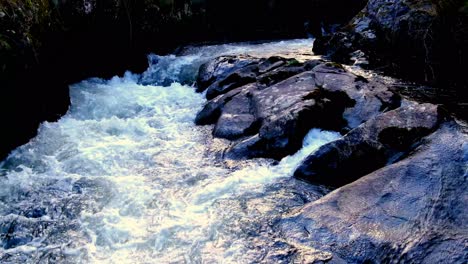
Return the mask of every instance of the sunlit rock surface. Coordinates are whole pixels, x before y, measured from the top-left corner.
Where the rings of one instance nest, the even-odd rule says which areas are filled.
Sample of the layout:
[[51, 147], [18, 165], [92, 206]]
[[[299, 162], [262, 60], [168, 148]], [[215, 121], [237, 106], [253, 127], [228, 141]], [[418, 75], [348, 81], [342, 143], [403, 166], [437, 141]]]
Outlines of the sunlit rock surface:
[[[309, 60], [306, 64], [313, 65], [270, 85], [256, 80], [231, 90], [208, 101], [196, 119], [198, 124], [216, 124], [212, 135], [232, 140], [233, 144], [223, 156], [226, 160], [259, 157], [271, 157], [279, 159], [297, 150], [304, 134], [311, 128], [324, 128], [342, 133], [343, 137], [324, 145], [300, 162], [295, 174], [297, 178], [317, 184], [324, 184], [338, 189], [317, 200], [286, 213], [272, 228], [282, 239], [281, 247], [289, 244], [290, 256], [287, 261], [306, 263], [399, 263], [403, 262], [426, 263], [440, 262], [463, 263], [468, 255], [466, 245], [468, 241], [466, 204], [468, 197], [466, 189], [466, 174], [468, 161], [466, 144], [468, 137], [466, 125], [453, 120], [443, 107], [401, 98], [392, 87], [396, 81], [348, 66], [318, 60]], [[220, 84], [225, 77], [220, 76]]]
[[[231, 158], [269, 157], [278, 159], [296, 152], [301, 146], [302, 139], [311, 128], [318, 128], [343, 132], [348, 131], [380, 113], [396, 108], [400, 105], [400, 98], [382, 82], [353, 74], [340, 65], [318, 60], [307, 60], [302, 62], [274, 57], [267, 60], [250, 58], [248, 63], [244, 57], [231, 58], [229, 67], [224, 66], [228, 58], [217, 58], [202, 66], [199, 75], [198, 87], [206, 87], [206, 82], [200, 80], [211, 79], [207, 92], [208, 101], [196, 119], [196, 124], [216, 124], [213, 132], [214, 136], [238, 141], [227, 154]], [[264, 74], [260, 70], [265, 63], [276, 67], [265, 67]], [[213, 69], [211, 76], [207, 69]]]
[[370, 0], [364, 9], [347, 24], [336, 32], [317, 37], [314, 46], [314, 53], [327, 55], [334, 61], [358, 65], [384, 72], [408, 80], [423, 82], [436, 87], [431, 89], [419, 89], [410, 85], [407, 89], [422, 96], [427, 101], [435, 103], [442, 103], [448, 106], [450, 110], [466, 120], [468, 118], [466, 89], [468, 85], [468, 79], [463, 75], [459, 74], [460, 69], [468, 68], [468, 6], [465, 1], [451, 0]]
[[320, 262], [339, 263], [408, 263], [464, 263], [468, 257], [466, 246], [468, 242], [468, 213], [467, 209], [468, 193], [466, 188], [468, 156], [468, 135], [465, 127], [453, 122], [443, 123], [440, 129], [424, 139], [423, 143], [412, 152], [405, 159], [376, 171], [351, 184], [338, 189], [319, 200], [311, 203], [293, 213], [287, 214], [277, 227], [283, 234], [287, 242], [302, 250], [310, 263]]
[[420, 142], [422, 138], [437, 129], [441, 120], [443, 120], [443, 115], [438, 112], [438, 107], [431, 104], [422, 104], [412, 103], [394, 110], [384, 113], [370, 120], [347, 134], [341, 139], [323, 146], [317, 151], [305, 159], [295, 173], [296, 177], [312, 182], [338, 187], [348, 184], [369, 173], [399, 160], [409, 154]]

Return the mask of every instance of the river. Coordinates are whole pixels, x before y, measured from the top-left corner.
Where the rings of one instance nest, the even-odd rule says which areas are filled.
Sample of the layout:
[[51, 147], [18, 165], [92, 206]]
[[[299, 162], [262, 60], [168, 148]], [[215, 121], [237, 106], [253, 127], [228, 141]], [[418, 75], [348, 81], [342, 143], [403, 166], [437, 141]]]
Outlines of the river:
[[1, 238], [0, 259], [2, 263], [225, 263], [288, 262], [294, 251], [274, 230], [273, 225], [282, 214], [320, 197], [330, 191], [322, 187], [309, 185], [292, 179], [292, 173], [301, 160], [320, 146], [338, 138], [340, 134], [312, 129], [304, 140], [304, 146], [299, 152], [278, 162], [265, 159], [245, 161], [220, 160], [220, 153], [229, 146], [229, 142], [211, 137], [211, 127], [198, 127], [194, 125], [195, 116], [205, 103], [204, 94], [197, 94], [193, 86], [199, 66], [211, 58], [225, 54], [248, 54], [256, 56], [284, 55], [306, 59], [311, 56], [312, 40], [289, 40], [259, 44], [246, 43], [187, 48], [177, 55], [160, 56], [149, 55], [149, 69], [141, 74], [127, 73], [123, 76], [106, 80], [94, 78], [70, 86], [71, 105], [66, 115], [56, 122], [45, 122], [40, 126], [37, 137], [15, 150], [0, 165], [0, 232]]

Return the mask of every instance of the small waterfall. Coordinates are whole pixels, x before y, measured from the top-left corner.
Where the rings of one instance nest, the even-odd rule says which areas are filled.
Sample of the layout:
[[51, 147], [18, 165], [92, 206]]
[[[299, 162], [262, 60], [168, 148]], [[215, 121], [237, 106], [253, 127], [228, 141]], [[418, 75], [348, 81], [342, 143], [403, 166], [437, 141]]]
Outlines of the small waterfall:
[[150, 68], [141, 75], [127, 73], [122, 77], [115, 77], [110, 80], [90, 79], [70, 87], [71, 105], [67, 114], [55, 123], [45, 122], [40, 126], [38, 136], [14, 151], [0, 166], [0, 233], [1, 237], [0, 262], [11, 263], [21, 262], [148, 263], [202, 263], [257, 262], [285, 247], [271, 229], [271, 224], [284, 212], [301, 205], [307, 200], [317, 199], [327, 191], [321, 187], [302, 184], [291, 178], [291, 174], [303, 158], [320, 146], [339, 137], [338, 133], [312, 129], [304, 140], [304, 147], [296, 154], [285, 158], [278, 164], [262, 159], [239, 162], [217, 160], [216, 151], [227, 147], [227, 141], [211, 138], [211, 127], [196, 127], [193, 121], [197, 112], [204, 105], [204, 95], [196, 93], [191, 85], [201, 64], [211, 58], [224, 54], [249, 54], [260, 56], [310, 50], [310, 39], [261, 44], [234, 44], [192, 48], [187, 50], [180, 56], [150, 56]]

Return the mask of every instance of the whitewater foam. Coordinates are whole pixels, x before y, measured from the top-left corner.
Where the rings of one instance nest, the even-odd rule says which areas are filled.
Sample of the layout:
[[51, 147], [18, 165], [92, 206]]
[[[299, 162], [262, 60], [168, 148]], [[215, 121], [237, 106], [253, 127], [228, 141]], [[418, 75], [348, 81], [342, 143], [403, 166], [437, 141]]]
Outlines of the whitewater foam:
[[204, 95], [195, 93], [195, 89], [189, 85], [194, 80], [198, 66], [209, 58], [226, 53], [259, 53], [266, 54], [308, 47], [309, 41], [302, 40], [258, 45], [228, 45], [194, 48], [183, 55], [152, 58], [153, 63], [143, 75], [127, 73], [122, 77], [115, 77], [110, 80], [90, 79], [70, 87], [71, 105], [67, 114], [55, 123], [44, 122], [39, 129], [38, 136], [14, 151], [1, 165], [4, 174], [0, 178], [0, 214], [1, 240], [0, 259], [4, 262], [42, 262], [147, 263], [254, 262], [264, 257], [266, 250], [274, 251], [276, 246], [270, 244], [276, 240], [270, 229], [271, 221], [294, 206], [300, 206], [307, 198], [294, 188], [309, 188], [310, 195], [321, 196], [320, 190], [313, 186], [298, 185], [291, 178], [292, 173], [301, 160], [320, 146], [339, 137], [338, 133], [322, 131], [314, 129], [304, 138], [304, 147], [296, 154], [285, 158], [277, 165], [272, 165], [272, 161], [263, 159], [241, 162], [229, 167], [218, 159], [215, 150], [228, 147], [227, 142], [211, 137], [211, 127], [196, 127], [193, 121], [204, 102]]

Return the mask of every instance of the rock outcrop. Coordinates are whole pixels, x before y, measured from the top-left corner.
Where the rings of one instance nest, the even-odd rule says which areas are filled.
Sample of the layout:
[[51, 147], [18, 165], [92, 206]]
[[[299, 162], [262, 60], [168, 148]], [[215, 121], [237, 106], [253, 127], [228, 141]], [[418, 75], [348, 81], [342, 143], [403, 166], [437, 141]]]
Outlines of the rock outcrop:
[[[468, 201], [468, 193], [466, 189], [468, 156], [468, 136], [466, 128], [452, 121], [443, 123], [437, 131], [425, 138], [421, 144], [404, 159], [391, 165], [386, 166], [350, 184], [336, 190], [319, 200], [306, 205], [301, 209], [286, 216], [278, 223], [277, 228], [281, 231], [287, 242], [299, 249], [303, 254], [297, 257], [308, 263], [464, 263], [468, 257], [466, 246], [468, 242], [468, 213], [466, 205]], [[430, 116], [430, 123], [422, 122], [432, 126], [433, 122]]]
[[379, 81], [358, 76], [345, 70], [341, 65], [322, 61], [308, 61], [301, 63], [294, 60], [275, 57], [266, 59], [221, 57], [209, 62], [201, 67], [198, 82], [198, 91], [206, 90], [208, 102], [196, 118], [196, 123], [200, 125], [215, 124], [214, 136], [236, 141], [227, 154], [231, 158], [269, 157], [279, 159], [300, 149], [303, 138], [311, 128], [318, 128], [346, 132], [358, 126], [369, 119], [381, 113], [400, 106], [400, 98]]
[[438, 107], [431, 104], [414, 104], [381, 114], [346, 134], [343, 138], [325, 145], [304, 160], [295, 173], [295, 177], [312, 182], [337, 187], [350, 183], [378, 169], [395, 162], [409, 153], [416, 147], [418, 142], [425, 136], [437, 129], [440, 121], [444, 117], [438, 111]]
[[[198, 125], [214, 124], [213, 135], [233, 142], [225, 154], [227, 158], [236, 159], [262, 157], [280, 159], [299, 150], [305, 135], [312, 128], [340, 131], [344, 137], [322, 147], [305, 160], [295, 173], [296, 178], [338, 188], [324, 197], [284, 216], [275, 226], [286, 243], [295, 246], [298, 260], [307, 263], [465, 263], [468, 258], [468, 218], [466, 185], [468, 157], [468, 132], [466, 126], [449, 120], [437, 105], [402, 102], [399, 95], [378, 79], [355, 75], [339, 64], [319, 60], [301, 61], [281, 57], [259, 58], [247, 56], [225, 56], [214, 59], [201, 67], [197, 81], [197, 91], [206, 93], [208, 101], [195, 120]], [[0, 79], [4, 93], [0, 100], [0, 110], [5, 127], [0, 137], [0, 158], [32, 136], [39, 122], [56, 119], [68, 106], [67, 84], [93, 74], [108, 75], [120, 70], [141, 66], [134, 58], [142, 59], [150, 49], [160, 45], [162, 50], [181, 43], [206, 38], [199, 32], [206, 32], [225, 39], [243, 39], [270, 30], [277, 30], [279, 36], [291, 36], [288, 29], [310, 19], [309, 27], [318, 37], [314, 49], [342, 62], [369, 62], [372, 67], [381, 67], [414, 79], [465, 87], [466, 77], [457, 73], [457, 69], [466, 69], [466, 3], [458, 1], [369, 0], [365, 9], [340, 31], [328, 36], [319, 37], [331, 27], [319, 23], [318, 17], [330, 25], [336, 22], [331, 15], [323, 10], [336, 9], [337, 3], [362, 5], [365, 1], [303, 1], [297, 5], [290, 5], [288, 1], [233, 2], [223, 4], [227, 15], [220, 11], [218, 3], [203, 1], [19, 1], [0, 3]], [[20, 236], [11, 238], [5, 247], [12, 247], [33, 239], [30, 233], [38, 231], [33, 222], [28, 222]], [[299, 8], [291, 21], [279, 15]], [[114, 68], [103, 70], [115, 61], [125, 61]], [[159, 42], [175, 32], [177, 36], [163, 44]], [[31, 211], [31, 216], [42, 216], [43, 211]], [[239, 19], [240, 11], [246, 11], [244, 19]], [[345, 13], [339, 17], [351, 16], [344, 7]], [[83, 72], [87, 65], [92, 65], [91, 70]], [[24, 112], [25, 104], [33, 113]], [[307, 15], [310, 5], [316, 8]], [[225, 30], [232, 32], [232, 36], [226, 36]], [[267, 17], [280, 18], [272, 22]], [[98, 62], [92, 57], [100, 55]]]
[[[305, 159], [295, 173], [295, 178], [337, 189], [318, 200], [287, 214], [273, 226], [284, 242], [293, 248], [287, 258], [302, 263], [464, 263], [468, 257], [466, 246], [468, 242], [468, 212], [466, 208], [468, 197], [466, 186], [468, 163], [468, 129], [466, 125], [453, 120], [442, 106], [402, 99], [377, 78], [357, 76], [338, 64], [321, 61], [311, 61], [294, 65], [294, 71], [290, 71], [287, 63], [260, 75], [259, 68], [265, 59], [253, 60], [237, 67], [223, 65], [224, 59], [217, 59], [207, 64], [200, 72], [201, 76], [213, 76], [204, 72], [207, 68], [226, 69], [216, 73], [205, 86], [218, 87], [236, 71], [251, 77], [246, 85], [242, 79], [237, 86], [233, 81], [232, 88], [220, 91], [219, 95], [209, 100], [197, 117], [197, 124], [215, 124], [213, 134], [233, 141], [232, 147], [226, 151], [227, 158], [242, 158], [265, 157], [279, 159], [298, 150], [305, 134], [310, 128], [320, 128], [342, 132], [343, 137], [320, 148]], [[265, 75], [282, 76], [279, 71], [293, 75], [275, 79], [273, 83], [261, 81]]]
[[[458, 89], [461, 96], [468, 85], [467, 79], [457, 73], [459, 69], [467, 68], [468, 58], [468, 7], [465, 0], [423, 0], [419, 1], [405, 0], [393, 0], [389, 1], [377, 0], [370, 0], [362, 12], [353, 18], [349, 24], [336, 33], [318, 38], [314, 45], [314, 52], [329, 55], [332, 60], [347, 63], [368, 61], [371, 68], [376, 68], [391, 74], [395, 74], [409, 80], [424, 81], [440, 87], [439, 89]], [[364, 55], [367, 59], [361, 59]]]

